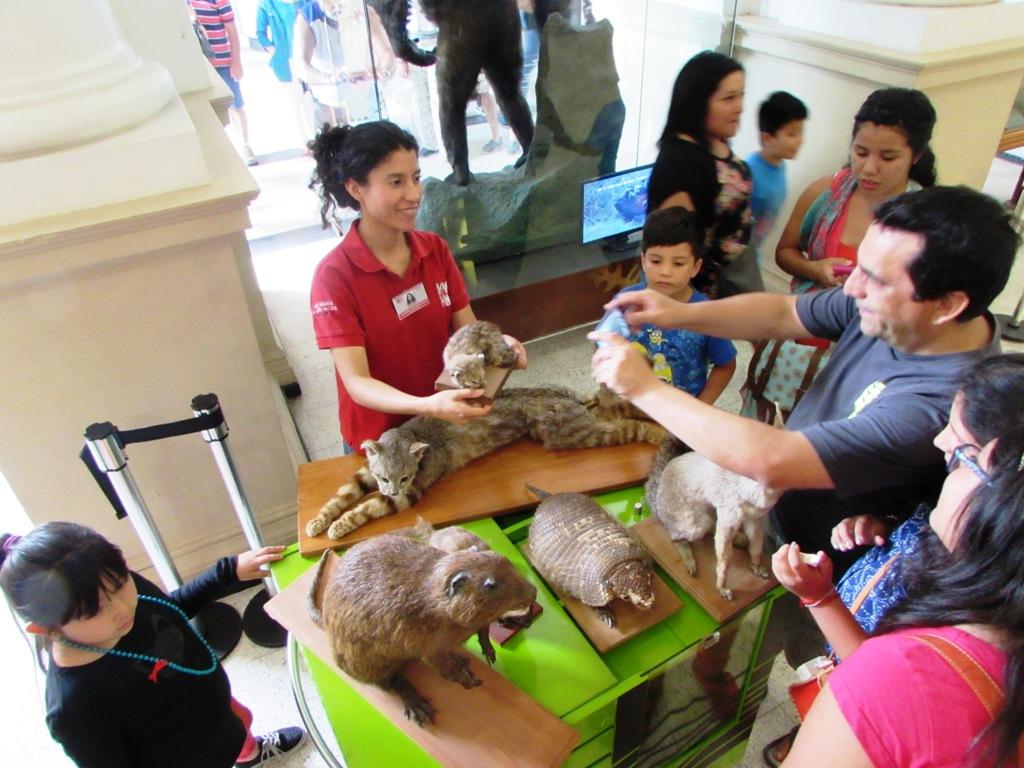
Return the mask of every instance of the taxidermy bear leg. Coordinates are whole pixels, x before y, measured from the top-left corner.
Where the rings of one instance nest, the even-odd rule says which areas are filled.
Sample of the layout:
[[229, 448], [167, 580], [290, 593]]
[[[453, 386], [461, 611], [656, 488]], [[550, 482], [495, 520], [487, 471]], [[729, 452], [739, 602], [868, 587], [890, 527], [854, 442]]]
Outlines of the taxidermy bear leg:
[[473, 179], [469, 169], [466, 124], [466, 105], [474, 90], [480, 70], [479, 66], [467, 66], [467, 62], [458, 60], [445, 51], [438, 56], [437, 74], [441, 131], [448, 160], [453, 169], [452, 180], [458, 185], [467, 186]]
[[534, 127], [527, 102], [520, 89], [523, 65], [520, 22], [516, 3], [502, 2], [495, 8], [494, 23], [489, 29], [490, 44], [485, 51], [486, 59], [483, 64], [483, 70], [493, 88], [497, 102], [523, 150], [523, 155], [516, 164], [516, 168], [523, 163], [532, 141]]
[[[522, 148], [522, 154], [515, 164], [516, 168], [524, 163], [533, 138], [534, 127], [528, 104], [519, 89], [519, 75], [514, 75], [504, 67], [497, 68], [492, 65], [486, 65], [484, 71], [492, 85], [498, 105]], [[521, 72], [521, 55], [520, 62], [515, 72]]]

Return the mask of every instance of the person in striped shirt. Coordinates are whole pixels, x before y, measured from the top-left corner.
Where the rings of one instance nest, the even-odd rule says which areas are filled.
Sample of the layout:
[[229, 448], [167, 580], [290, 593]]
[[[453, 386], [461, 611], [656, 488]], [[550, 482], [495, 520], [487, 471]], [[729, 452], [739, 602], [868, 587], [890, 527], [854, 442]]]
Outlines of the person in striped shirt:
[[238, 32], [234, 20], [234, 15], [230, 0], [187, 0], [192, 12], [202, 26], [210, 45], [209, 61], [232, 92], [233, 100], [229, 113], [242, 144], [242, 153], [247, 165], [257, 165], [258, 161], [249, 145], [248, 128], [239, 81], [243, 75]]

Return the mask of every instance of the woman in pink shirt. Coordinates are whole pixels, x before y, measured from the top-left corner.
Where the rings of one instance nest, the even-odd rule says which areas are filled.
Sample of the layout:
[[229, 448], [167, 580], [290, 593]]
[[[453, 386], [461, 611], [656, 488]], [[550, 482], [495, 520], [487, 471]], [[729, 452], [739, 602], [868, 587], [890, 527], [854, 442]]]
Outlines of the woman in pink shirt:
[[[903, 564], [908, 596], [884, 617], [875, 636], [861, 643], [845, 643], [843, 628], [817, 614], [834, 613], [836, 595], [829, 579], [816, 578], [822, 567], [803, 564], [795, 544], [782, 547], [772, 563], [780, 580], [800, 597], [844, 659], [815, 700], [783, 765], [792, 768], [827, 765], [834, 768], [972, 766], [1024, 766], [1024, 545], [1024, 426], [1007, 411], [999, 436], [981, 443], [965, 423], [963, 394], [956, 395], [948, 426], [934, 440], [947, 458], [949, 473], [912, 561]], [[1016, 386], [986, 406], [996, 410], [1020, 399]]]

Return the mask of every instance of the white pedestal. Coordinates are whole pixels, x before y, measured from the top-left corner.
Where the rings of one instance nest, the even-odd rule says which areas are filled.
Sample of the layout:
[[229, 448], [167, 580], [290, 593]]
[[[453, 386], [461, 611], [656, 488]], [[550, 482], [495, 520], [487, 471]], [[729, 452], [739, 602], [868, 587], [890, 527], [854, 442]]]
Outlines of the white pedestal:
[[[234, 151], [206, 98], [187, 96], [184, 106], [211, 181], [199, 186], [0, 227], [0, 347], [6, 355], [0, 397], [7, 405], [0, 413], [0, 469], [33, 522], [70, 518], [96, 528], [123, 547], [132, 567], [144, 566], [147, 558], [129, 525], [119, 522], [77, 456], [85, 426], [104, 419], [126, 429], [189, 417], [191, 397], [204, 392], [217, 392], [230, 426], [232, 455], [266, 540], [273, 542], [295, 540], [297, 441], [273, 380], [268, 374], [254, 327], [243, 265], [248, 256], [243, 233], [249, 224], [247, 206], [259, 190]], [[193, 573], [219, 556], [247, 548], [207, 445], [196, 435], [128, 447], [130, 466], [182, 575]]]
[[[182, 102], [176, 94], [162, 110], [142, 123], [107, 137], [54, 151], [19, 158], [0, 164], [4, 184], [0, 188], [0, 226], [121, 201], [126, 201], [205, 184], [210, 180], [195, 129]], [[83, 109], [95, 108], [85, 101]]]

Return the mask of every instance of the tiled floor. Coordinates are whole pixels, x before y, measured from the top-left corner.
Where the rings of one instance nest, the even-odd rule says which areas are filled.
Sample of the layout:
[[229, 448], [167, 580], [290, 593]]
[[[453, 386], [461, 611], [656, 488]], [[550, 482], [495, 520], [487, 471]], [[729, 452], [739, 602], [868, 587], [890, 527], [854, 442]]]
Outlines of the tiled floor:
[[[302, 386], [303, 394], [289, 405], [311, 460], [340, 454], [341, 444], [337, 429], [336, 398], [330, 355], [315, 348], [308, 312], [308, 289], [314, 266], [338, 239], [332, 231], [319, 231], [318, 200], [305, 188], [313, 162], [298, 152], [296, 135], [291, 137], [275, 104], [258, 97], [272, 87], [262, 54], [249, 51], [246, 60], [246, 89], [254, 150], [268, 161], [252, 169], [263, 191], [252, 207], [253, 229], [249, 232], [256, 271], [269, 311], [284, 348]], [[16, 765], [22, 768], [56, 768], [71, 765], [48, 736], [42, 721], [42, 683], [33, 670], [30, 652], [10, 615], [0, 610], [0, 654], [4, 659], [4, 695], [0, 697], [0, 722], [4, 723], [5, 738], [0, 741], [0, 765]], [[256, 731], [264, 731], [300, 720], [291, 693], [284, 651], [262, 649], [244, 638], [225, 664], [237, 697], [254, 709]], [[516, 374], [515, 384], [559, 383], [586, 392], [593, 387], [589, 374], [590, 346], [583, 327], [528, 343], [530, 370]], [[767, 696], [741, 766], [761, 766], [761, 745], [790, 729], [795, 721], [785, 690], [792, 673], [783, 661], [776, 662]], [[1007, 198], [1021, 166], [996, 159], [985, 190], [1002, 199]], [[742, 343], [738, 372], [719, 405], [733, 411], [738, 407], [738, 389], [750, 350]], [[998, 312], [1011, 313], [1024, 284], [1019, 267], [1009, 287], [995, 304]], [[297, 753], [274, 763], [282, 768], [323, 765], [309, 744]], [[485, 125], [470, 129], [471, 148], [487, 140]], [[494, 169], [510, 161], [509, 155], [499, 152], [485, 158]], [[427, 173], [440, 174], [441, 161], [435, 155], [425, 163]], [[230, 597], [227, 601], [242, 609], [251, 592]], [[315, 716], [322, 722], [322, 711], [311, 701]]]

